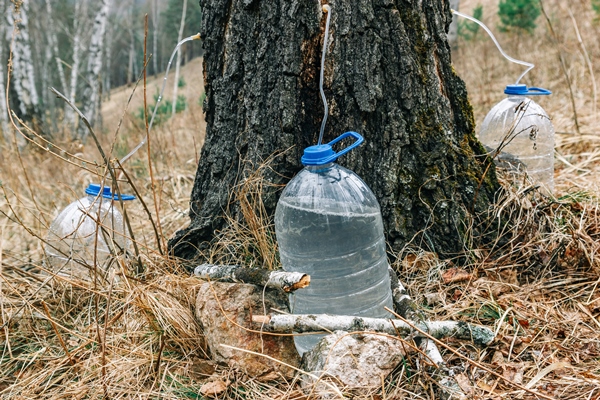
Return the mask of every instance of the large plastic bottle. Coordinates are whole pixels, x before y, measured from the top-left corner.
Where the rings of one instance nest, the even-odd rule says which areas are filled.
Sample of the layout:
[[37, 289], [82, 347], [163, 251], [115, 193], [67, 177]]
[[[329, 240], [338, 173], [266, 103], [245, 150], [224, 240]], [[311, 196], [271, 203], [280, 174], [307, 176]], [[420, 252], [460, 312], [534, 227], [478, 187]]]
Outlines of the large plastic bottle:
[[[393, 308], [382, 219], [378, 202], [370, 189], [355, 173], [334, 163], [336, 159], [361, 143], [364, 139], [356, 132], [347, 132], [328, 144], [313, 146], [305, 149], [302, 163], [306, 167], [287, 184], [277, 205], [275, 216], [275, 228], [282, 265], [285, 271], [298, 271], [310, 274], [311, 282], [309, 287], [299, 290], [290, 296], [291, 311], [295, 314], [310, 314], [321, 313], [373, 317], [386, 317], [390, 315], [383, 307]], [[300, 354], [313, 348], [324, 335], [295, 336], [295, 344]], [[337, 153], [332, 150], [332, 145], [348, 136], [357, 139], [352, 145]]]
[[[104, 278], [113, 263], [113, 254], [120, 254], [129, 247], [129, 243], [122, 214], [113, 204], [115, 200], [119, 200], [119, 196], [112, 193], [110, 187], [91, 184], [85, 190], [86, 196], [68, 205], [51, 223], [47, 238], [46, 248], [47, 264], [53, 272], [63, 276], [92, 281], [96, 272], [100, 279]], [[133, 200], [135, 196], [121, 195], [122, 200]]]
[[493, 156], [499, 150], [496, 160], [498, 166], [506, 168], [516, 175], [526, 172], [534, 183], [538, 184], [550, 195], [554, 190], [554, 128], [550, 119], [544, 110], [536, 102], [525, 96], [532, 95], [546, 95], [552, 93], [546, 89], [534, 88], [522, 84], [506, 86], [505, 93], [509, 96], [493, 107], [482, 123], [479, 134], [479, 140]]

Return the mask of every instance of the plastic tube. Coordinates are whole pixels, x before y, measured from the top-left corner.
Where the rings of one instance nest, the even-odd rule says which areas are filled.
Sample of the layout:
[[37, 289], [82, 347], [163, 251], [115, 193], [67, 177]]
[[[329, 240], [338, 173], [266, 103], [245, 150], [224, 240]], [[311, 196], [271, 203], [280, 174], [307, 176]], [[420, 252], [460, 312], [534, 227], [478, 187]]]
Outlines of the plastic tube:
[[457, 15], [467, 19], [476, 23], [484, 29], [489, 35], [502, 55], [508, 60], [514, 63], [529, 67], [520, 75], [515, 84], [518, 84], [525, 74], [529, 72], [533, 67], [534, 69], [534, 64], [527, 62], [515, 59], [507, 55], [503, 50], [495, 37], [488, 27], [480, 21], [470, 16], [461, 13], [455, 10], [451, 9], [451, 12]]
[[198, 34], [188, 37], [180, 41], [176, 46], [169, 60], [163, 81], [161, 89], [152, 114], [147, 133], [142, 141], [132, 150], [125, 156], [120, 160], [120, 164], [122, 165], [134, 154], [143, 146], [147, 143], [148, 137], [152, 128], [156, 113], [158, 109], [159, 104], [162, 99], [163, 93], [165, 89], [168, 76], [171, 65], [174, 58], [177, 53], [182, 45], [188, 41], [197, 40], [201, 38], [199, 32]]
[[317, 144], [321, 145], [323, 137], [325, 127], [328, 115], [328, 104], [324, 93], [323, 86], [324, 76], [325, 60], [327, 49], [329, 29], [331, 14], [331, 9], [329, 5], [324, 5], [322, 9], [327, 15], [324, 39], [321, 62], [320, 79], [319, 88], [320, 92], [324, 105], [324, 115], [321, 126], [320, 131], [319, 139]]

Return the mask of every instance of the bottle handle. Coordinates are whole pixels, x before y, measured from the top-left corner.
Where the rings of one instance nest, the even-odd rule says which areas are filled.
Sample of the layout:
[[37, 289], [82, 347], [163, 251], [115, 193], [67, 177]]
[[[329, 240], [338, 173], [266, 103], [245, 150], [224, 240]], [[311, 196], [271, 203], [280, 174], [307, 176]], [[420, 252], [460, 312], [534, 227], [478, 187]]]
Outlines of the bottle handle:
[[534, 87], [530, 87], [529, 86], [527, 95], [549, 95], [553, 93], [550, 90], [542, 88]]
[[[350, 131], [344, 133], [327, 144], [311, 146], [304, 149], [304, 153], [301, 159], [303, 165], [319, 166], [334, 162], [338, 158], [360, 145], [365, 140], [362, 136], [356, 132]], [[352, 144], [338, 152], [334, 152], [332, 146], [342, 140], [350, 137], [356, 139]]]
[[364, 142], [363, 136], [356, 132], [352, 131], [348, 131], [328, 143], [329, 146], [333, 147], [333, 145], [339, 142], [344, 139], [351, 137], [356, 140], [349, 146], [335, 153], [331, 157], [331, 162], [335, 161], [339, 157], [347, 153], [357, 147]]

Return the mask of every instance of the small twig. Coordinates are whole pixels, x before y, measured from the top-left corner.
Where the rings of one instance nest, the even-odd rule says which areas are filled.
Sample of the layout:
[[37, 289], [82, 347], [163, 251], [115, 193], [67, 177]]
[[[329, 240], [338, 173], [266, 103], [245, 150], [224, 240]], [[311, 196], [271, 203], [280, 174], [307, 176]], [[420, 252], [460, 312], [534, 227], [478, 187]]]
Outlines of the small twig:
[[144, 117], [147, 140], [147, 152], [148, 164], [151, 186], [152, 194], [153, 194], [155, 210], [157, 221], [158, 230], [160, 234], [157, 238], [157, 246], [161, 255], [163, 255], [163, 247], [162, 238], [164, 238], [159, 215], [159, 205], [157, 197], [154, 174], [153, 171], [151, 155], [151, 144], [149, 132], [149, 125], [147, 115], [147, 110], [146, 87], [147, 69], [146, 50], [148, 30], [148, 16], [146, 13], [145, 20], [144, 51], [144, 57], [145, 63], [143, 72], [144, 104]]
[[164, 349], [166, 342], [163, 335], [160, 335], [160, 340], [159, 338], [160, 344], [157, 359], [155, 369], [155, 373], [158, 374], [160, 370], [160, 367], [163, 349]]
[[592, 84], [593, 96], [593, 115], [596, 119], [597, 99], [597, 86], [592, 64], [588, 53], [579, 30], [577, 22], [572, 12], [568, 2], [566, 2], [569, 15], [571, 19], [576, 33], [577, 39], [581, 47], [581, 49], [589, 71]]
[[75, 365], [75, 362], [72, 357], [60, 333], [56, 324], [52, 318], [48, 307], [46, 303], [42, 300], [42, 304], [45, 311], [45, 313], [55, 332], [58, 338], [60, 343], [68, 358], [71, 365]]
[[554, 29], [550, 19], [544, 8], [543, 1], [539, 0], [540, 7], [543, 14], [546, 20], [552, 36], [557, 47], [558, 51], [559, 59], [562, 71], [565, 77], [569, 90], [571, 103], [572, 105], [574, 121], [577, 133], [581, 135], [578, 119], [576, 107], [574, 94], [572, 86], [571, 80], [567, 71], [566, 64], [559, 44], [558, 37]]

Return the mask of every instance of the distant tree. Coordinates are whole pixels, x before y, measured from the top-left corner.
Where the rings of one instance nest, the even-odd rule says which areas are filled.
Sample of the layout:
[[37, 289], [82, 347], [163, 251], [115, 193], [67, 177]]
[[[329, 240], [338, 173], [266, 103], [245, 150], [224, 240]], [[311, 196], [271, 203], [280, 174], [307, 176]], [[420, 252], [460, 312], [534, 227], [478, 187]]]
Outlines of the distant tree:
[[[86, 76], [88, 85], [83, 93], [82, 100], [84, 103], [83, 112], [93, 126], [100, 119], [100, 113], [101, 71], [103, 63], [103, 50], [105, 43], [105, 33], [111, 0], [102, 0], [100, 8], [95, 17], [94, 21], [87, 65]], [[77, 133], [80, 137], [85, 138], [89, 131], [81, 123]]]
[[[6, 140], [8, 140], [8, 133], [9, 129], [8, 124], [8, 117], [6, 105], [6, 95], [5, 76], [6, 72], [4, 67], [5, 65], [5, 48], [3, 38], [5, 37], [6, 29], [5, 18], [0, 18], [0, 127]], [[5, 14], [9, 11], [5, 0], [0, 0], [0, 13]]]
[[11, 88], [13, 88], [15, 93], [13, 107], [17, 113], [23, 120], [33, 122], [34, 126], [40, 122], [40, 113], [38, 92], [36, 88], [36, 77], [31, 47], [28, 23], [29, 2], [25, 1], [15, 1], [6, 15], [9, 28], [7, 31], [8, 42], [12, 44]]
[[540, 8], [538, 0], [501, 0], [499, 4], [498, 16], [500, 17], [501, 24], [500, 29], [504, 31], [518, 30], [525, 31], [531, 34], [535, 30], [536, 26], [535, 21], [540, 14]]
[[[163, 30], [161, 34], [163, 41], [165, 55], [168, 57], [176, 44], [179, 34], [179, 29], [181, 25], [181, 17], [183, 13], [183, 8], [184, 2], [181, 0], [169, 0], [166, 8], [161, 15]], [[185, 15], [185, 22], [182, 34], [183, 38], [193, 35], [199, 32], [202, 19], [202, 14], [201, 9], [197, 1], [192, 1], [187, 7]], [[199, 46], [193, 42], [189, 42], [182, 51], [189, 55], [183, 61], [189, 60], [194, 53], [194, 49], [199, 49]]]
[[[459, 23], [458, 28], [458, 35], [468, 41], [473, 40], [477, 35], [479, 31], [480, 27], [477, 23], [468, 20], [464, 20]], [[473, 14], [472, 16], [476, 19], [481, 20], [483, 15], [483, 6], [480, 4], [473, 9]]]
[[[173, 88], [173, 93], [172, 110], [171, 115], [174, 115], [176, 111], [177, 97], [180, 70], [181, 62], [181, 50], [177, 54], [175, 69], [175, 76]], [[187, 0], [183, 0], [182, 12], [181, 16], [180, 25], [178, 33], [177, 42], [178, 43], [182, 40], [185, 27], [185, 22], [187, 11]]]
[[[87, 2], [83, 1], [76, 1], [72, 24], [72, 57], [69, 90], [68, 98], [74, 103], [77, 91], [77, 85], [83, 49], [83, 42], [82, 38], [85, 25], [83, 20], [87, 9]], [[75, 129], [77, 121], [77, 117], [71, 107], [67, 104], [65, 104], [64, 121], [71, 126], [71, 129]]]

